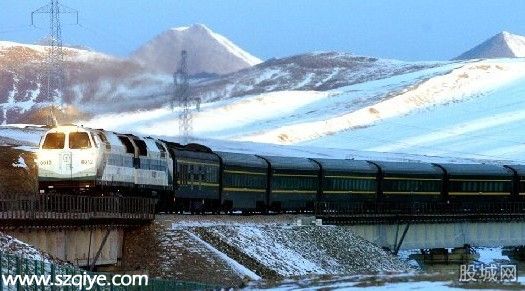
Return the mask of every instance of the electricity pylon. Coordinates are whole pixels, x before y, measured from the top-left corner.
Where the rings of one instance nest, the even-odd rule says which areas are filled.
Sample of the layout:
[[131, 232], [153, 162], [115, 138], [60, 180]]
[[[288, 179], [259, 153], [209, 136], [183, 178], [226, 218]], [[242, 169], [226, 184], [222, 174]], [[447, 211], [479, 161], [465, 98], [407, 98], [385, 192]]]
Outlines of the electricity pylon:
[[176, 102], [181, 108], [181, 112], [179, 116], [179, 133], [182, 139], [182, 143], [187, 143], [191, 140], [193, 127], [193, 111], [192, 107], [195, 105], [198, 111], [200, 108], [200, 98], [193, 98], [190, 91], [189, 78], [187, 67], [187, 53], [184, 49], [181, 53], [181, 57], [178, 69], [173, 75], [174, 83], [174, 94], [171, 103], [171, 108], [173, 109]]
[[56, 119], [53, 113], [53, 105], [62, 103], [63, 88], [65, 81], [64, 59], [60, 14], [75, 14], [77, 25], [78, 23], [78, 11], [76, 10], [60, 4], [58, 0], [50, 0], [50, 3], [31, 12], [31, 25], [34, 25], [34, 14], [50, 14], [50, 33], [48, 37], [48, 55], [46, 60], [47, 74], [47, 101], [51, 103], [50, 115], [49, 117], [52, 125], [56, 125]]

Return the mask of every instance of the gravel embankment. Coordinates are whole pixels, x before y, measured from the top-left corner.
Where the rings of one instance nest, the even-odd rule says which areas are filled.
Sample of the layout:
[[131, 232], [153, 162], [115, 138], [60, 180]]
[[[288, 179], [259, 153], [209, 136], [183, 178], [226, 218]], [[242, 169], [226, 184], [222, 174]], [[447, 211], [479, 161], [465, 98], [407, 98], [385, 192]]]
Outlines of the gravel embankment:
[[225, 286], [242, 286], [246, 280], [230, 268], [227, 264], [189, 234], [183, 229], [171, 230], [171, 221], [165, 217], [156, 221], [152, 225], [132, 230], [125, 234], [122, 263], [121, 270], [127, 272], [131, 271], [148, 274], [153, 277], [168, 278], [178, 280], [200, 282]]
[[[136, 231], [127, 236], [124, 263], [129, 269], [138, 268], [148, 270], [151, 275], [176, 278], [182, 280], [198, 281], [212, 283], [219, 283], [225, 286], [240, 286], [248, 280], [224, 260], [225, 255], [255, 273], [267, 281], [278, 281], [290, 278], [309, 278], [317, 276], [341, 276], [370, 274], [403, 273], [411, 269], [407, 264], [373, 244], [353, 234], [348, 228], [331, 226], [297, 226], [296, 221], [305, 217], [301, 215], [248, 216], [203, 216], [159, 215], [153, 227]], [[224, 254], [222, 255], [212, 252], [198, 239], [192, 238], [193, 234]]]
[[316, 275], [334, 275], [373, 274], [383, 272], [404, 272], [411, 269], [405, 263], [380, 248], [352, 233], [348, 228], [328, 226], [303, 226], [271, 225], [267, 226], [241, 225], [228, 226], [223, 225], [219, 226], [194, 228], [195, 232], [221, 250], [255, 270], [260, 269], [264, 271], [258, 275], [268, 278], [284, 277]]

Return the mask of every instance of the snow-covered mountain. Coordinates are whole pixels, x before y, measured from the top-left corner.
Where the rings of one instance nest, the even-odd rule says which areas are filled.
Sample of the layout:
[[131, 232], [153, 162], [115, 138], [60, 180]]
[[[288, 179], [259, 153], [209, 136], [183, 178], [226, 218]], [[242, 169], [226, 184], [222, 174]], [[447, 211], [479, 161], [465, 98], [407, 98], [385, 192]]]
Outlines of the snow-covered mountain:
[[188, 72], [193, 75], [202, 73], [215, 74], [227, 74], [259, 64], [262, 61], [243, 50], [226, 38], [201, 24], [196, 24], [191, 26], [174, 28], [167, 30], [142, 46], [131, 56], [131, 59], [153, 70], [167, 74], [171, 74], [175, 71], [180, 60], [181, 51], [186, 50], [188, 54]]
[[469, 59], [477, 59], [500, 58], [508, 58], [525, 57], [525, 37], [504, 31], [497, 34], [475, 47], [455, 58], [456, 60]]
[[[472, 159], [510, 160], [525, 164], [525, 131], [519, 130], [524, 127], [525, 59], [514, 58], [437, 62], [406, 62], [365, 57], [342, 53], [327, 52], [306, 54], [271, 60], [229, 74], [191, 81], [191, 94], [202, 99], [200, 110], [194, 114], [194, 132], [199, 142], [211, 143], [215, 140], [246, 143], [255, 142], [304, 146], [296, 151], [308, 153], [310, 147], [326, 147], [339, 149], [338, 154], [348, 151], [348, 158], [356, 157], [356, 150], [462, 157]], [[157, 73], [135, 62], [80, 50], [67, 52], [68, 73], [71, 77], [65, 100], [90, 115], [81, 115], [79, 123], [96, 128], [158, 136], [177, 141], [179, 108], [170, 109], [168, 105], [172, 80], [171, 73]], [[5, 44], [0, 47], [0, 85], [0, 105], [8, 122], [12, 106], [18, 106], [19, 113], [37, 103], [42, 96], [42, 78], [34, 72], [46, 52], [40, 47]], [[516, 36], [505, 43], [518, 55]]]
[[353, 55], [349, 53], [327, 52], [320, 53], [310, 53], [277, 59], [272, 59], [253, 67], [231, 74], [193, 84], [192, 92], [195, 96], [207, 101], [286, 90], [309, 90], [324, 91], [359, 83], [385, 78], [392, 76], [420, 70], [441, 65], [437, 62], [406, 62]]
[[[190, 27], [172, 29], [145, 45], [131, 58], [123, 59], [92, 51], [74, 48], [64, 48], [66, 80], [60, 100], [47, 100], [45, 59], [48, 53], [47, 46], [23, 44], [5, 41], [0, 41], [0, 123], [27, 122], [46, 122], [40, 118], [46, 114], [42, 113], [42, 108], [54, 105], [68, 106], [69, 112], [78, 112], [74, 117], [110, 112], [157, 108], [167, 104], [173, 92], [172, 81], [172, 68], [164, 73], [155, 66], [151, 67], [152, 61], [150, 53], [158, 57], [158, 62], [170, 67], [170, 61], [176, 66], [180, 52], [180, 45], [189, 52], [189, 65], [190, 73], [199, 73], [206, 72], [216, 74], [227, 73], [250, 67], [260, 62], [260, 60], [243, 51], [224, 37], [201, 25], [194, 25]], [[166, 55], [173, 53], [174, 59]]]
[[[525, 90], [525, 61], [520, 59], [498, 59], [490, 60], [435, 63], [431, 66], [366, 80], [328, 90], [280, 90], [230, 98], [220, 98], [201, 104], [201, 111], [194, 114], [194, 135], [201, 139], [216, 139], [234, 141], [306, 146], [305, 151], [311, 146], [348, 150], [348, 157], [353, 158], [354, 150], [460, 157], [481, 160], [509, 160], [520, 163], [525, 163], [524, 131], [519, 129], [525, 127], [525, 114], [523, 109]], [[104, 127], [119, 131], [128, 131], [144, 135], [156, 135], [177, 141], [179, 109], [172, 111], [166, 107], [144, 112], [126, 113], [102, 115], [81, 123], [94, 127]]]

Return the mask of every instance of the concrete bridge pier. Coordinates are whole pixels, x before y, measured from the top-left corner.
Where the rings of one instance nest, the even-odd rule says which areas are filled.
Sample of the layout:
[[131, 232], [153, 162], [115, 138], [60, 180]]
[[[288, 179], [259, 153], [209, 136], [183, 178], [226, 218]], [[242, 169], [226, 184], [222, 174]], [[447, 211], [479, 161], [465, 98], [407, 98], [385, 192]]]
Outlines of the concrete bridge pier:
[[119, 263], [122, 257], [122, 249], [124, 233], [124, 229], [120, 228], [93, 227], [87, 228], [66, 228], [58, 229], [42, 228], [5, 231], [6, 233], [55, 257], [81, 267], [86, 267], [92, 264], [96, 258], [96, 266], [111, 265], [115, 265]]
[[428, 249], [422, 249], [420, 254], [414, 256], [416, 260], [420, 260], [428, 264], [438, 264], [461, 263], [467, 263], [477, 258], [476, 254], [468, 244], [463, 247], [459, 247], [451, 249], [444, 248]]

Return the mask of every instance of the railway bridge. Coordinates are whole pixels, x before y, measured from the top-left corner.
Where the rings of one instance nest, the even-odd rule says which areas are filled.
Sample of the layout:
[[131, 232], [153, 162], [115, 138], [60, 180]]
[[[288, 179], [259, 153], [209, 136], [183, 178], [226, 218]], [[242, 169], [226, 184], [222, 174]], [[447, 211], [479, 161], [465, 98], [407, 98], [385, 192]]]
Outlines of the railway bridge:
[[97, 266], [117, 264], [121, 258], [125, 231], [129, 228], [149, 223], [155, 218], [155, 199], [132, 197], [102, 197], [71, 195], [39, 195], [34, 197], [0, 198], [0, 230], [42, 250], [61, 260], [67, 261], [79, 266], [93, 268]]
[[408, 249], [420, 249], [428, 253], [438, 253], [447, 257], [447, 249], [468, 249], [468, 247], [514, 247], [522, 252], [525, 245], [525, 204], [521, 202], [514, 203], [479, 205], [480, 204], [466, 205], [460, 209], [447, 208], [437, 209], [430, 209], [423, 207], [414, 207], [403, 212], [390, 212], [383, 209], [379, 211], [364, 211], [354, 207], [318, 205], [316, 212], [316, 218], [321, 219], [323, 224], [345, 225], [350, 227], [355, 233], [372, 242], [397, 254], [398, 251]]

